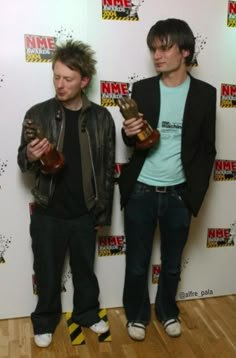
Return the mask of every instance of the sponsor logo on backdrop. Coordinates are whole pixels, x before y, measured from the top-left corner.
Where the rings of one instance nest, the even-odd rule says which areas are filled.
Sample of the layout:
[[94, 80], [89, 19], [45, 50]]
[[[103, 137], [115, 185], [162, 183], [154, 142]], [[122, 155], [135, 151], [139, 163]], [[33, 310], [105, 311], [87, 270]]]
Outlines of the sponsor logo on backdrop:
[[26, 62], [51, 62], [53, 54], [55, 50], [56, 42], [56, 37], [48, 36], [36, 35], [26, 34], [24, 35], [25, 43], [25, 54]]
[[198, 65], [198, 59], [199, 55], [204, 48], [206, 44], [207, 40], [208, 39], [201, 36], [198, 32], [195, 38], [195, 50], [192, 61], [191, 62], [191, 66], [197, 67]]
[[217, 160], [215, 161], [213, 179], [216, 181], [229, 181], [236, 180], [236, 161], [234, 160]]
[[[155, 264], [153, 265], [152, 266], [152, 284], [156, 284], [158, 283], [161, 270], [161, 264]], [[181, 272], [186, 268], [189, 262], [189, 258], [186, 258], [182, 260], [181, 267]]]
[[227, 25], [230, 27], [236, 27], [236, 1], [231, 1], [229, 0], [228, 4], [228, 8]]
[[157, 284], [159, 280], [159, 277], [161, 269], [161, 265], [159, 264], [155, 264], [153, 265], [152, 266], [152, 284]]
[[236, 85], [230, 84], [222, 84], [221, 87], [221, 96], [220, 105], [221, 107], [230, 108], [235, 108], [236, 106]]
[[115, 180], [115, 184], [117, 184], [118, 180], [118, 179], [120, 176], [122, 169], [122, 168], [125, 163], [115, 163], [115, 174], [114, 176]]
[[5, 235], [1, 234], [0, 235], [0, 264], [2, 264], [6, 262], [5, 257], [6, 252], [9, 248], [12, 241], [12, 237], [6, 237]]
[[106, 20], [115, 20], [134, 21], [138, 21], [139, 19], [139, 14], [138, 16], [139, 9], [144, 0], [102, 0], [102, 18]]
[[207, 246], [208, 248], [221, 247], [234, 246], [234, 243], [236, 235], [236, 219], [230, 226], [229, 228], [209, 228], [207, 234]]
[[100, 81], [101, 103], [102, 106], [106, 107], [113, 106], [117, 106], [117, 99], [121, 98], [122, 96], [126, 97], [131, 95], [133, 83], [139, 80], [140, 80], [140, 76], [134, 73], [132, 76], [128, 77], [128, 82], [124, 82], [106, 81]]
[[99, 236], [98, 239], [98, 256], [109, 256], [120, 255], [125, 254], [126, 246], [125, 237], [123, 236]]
[[117, 106], [117, 99], [121, 98], [122, 96], [127, 97], [127, 96], [131, 96], [132, 88], [133, 84], [139, 80], [144, 78], [143, 76], [141, 79], [139, 75], [134, 73], [134, 74], [128, 77], [128, 81], [126, 82], [105, 81], [100, 81], [101, 103], [102, 106], [106, 107], [113, 106]]
[[104, 81], [100, 81], [101, 101], [101, 105], [105, 107], [112, 106], [117, 106], [117, 105], [116, 101], [123, 96], [125, 97], [129, 96], [129, 88], [130, 84], [125, 82], [120, 82]]
[[63, 27], [55, 30], [55, 36], [34, 35], [30, 34], [24, 34], [25, 42], [25, 52], [26, 62], [51, 62], [52, 60], [53, 54], [57, 45], [61, 45], [68, 41], [73, 39], [73, 30], [69, 30]]

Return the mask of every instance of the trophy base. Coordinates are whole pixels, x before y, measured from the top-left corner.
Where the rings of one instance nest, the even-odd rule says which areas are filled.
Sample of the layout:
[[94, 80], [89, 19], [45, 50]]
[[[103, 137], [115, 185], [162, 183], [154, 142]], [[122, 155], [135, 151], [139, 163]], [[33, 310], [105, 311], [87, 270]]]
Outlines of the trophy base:
[[45, 155], [40, 159], [41, 163], [41, 172], [44, 174], [54, 174], [61, 170], [64, 165], [65, 160], [64, 159], [64, 155], [61, 153], [54, 150], [52, 152], [48, 153]]
[[158, 141], [160, 137], [160, 133], [157, 129], [153, 129], [152, 133], [146, 138], [143, 140], [138, 139], [136, 143], [136, 148], [139, 149], [143, 150], [147, 149], [151, 147], [158, 142]]

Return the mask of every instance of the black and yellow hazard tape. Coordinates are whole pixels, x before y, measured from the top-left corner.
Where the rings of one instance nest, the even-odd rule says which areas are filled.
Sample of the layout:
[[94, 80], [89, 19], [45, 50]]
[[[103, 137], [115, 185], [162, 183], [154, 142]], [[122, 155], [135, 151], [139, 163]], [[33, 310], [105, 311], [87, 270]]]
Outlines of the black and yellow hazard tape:
[[123, 250], [118, 251], [104, 250], [98, 250], [98, 255], [99, 257], [110, 256], [114, 256], [121, 255], [125, 254], [125, 251]]
[[222, 241], [218, 242], [220, 241], [207, 242], [207, 248], [218, 248], [227, 247], [234, 246], [234, 242], [233, 241], [230, 243], [229, 244], [226, 240], [225, 243], [222, 239]]
[[105, 20], [109, 20], [124, 21], [139, 21], [139, 19], [134, 17], [121, 17], [110, 15], [112, 16], [107, 15], [103, 15], [102, 18]]
[[157, 284], [159, 280], [159, 276], [158, 278], [152, 278], [152, 284]]
[[[72, 316], [72, 312], [68, 312], [65, 314], [69, 333], [72, 344], [73, 345], [81, 345], [86, 343], [84, 335], [81, 326], [74, 322], [73, 323]], [[101, 334], [98, 334], [98, 341], [101, 342], [111, 342], [112, 340], [110, 329], [106, 332]], [[98, 315], [99, 313], [99, 317], [105, 321], [109, 328], [109, 324], [106, 309], [100, 309]]]
[[38, 54], [26, 54], [26, 62], [40, 62], [42, 63], [51, 62], [51, 59], [44, 59]]
[[101, 105], [105, 107], [108, 107], [117, 106], [117, 105], [114, 99], [112, 98], [102, 98], [101, 101]]
[[217, 242], [207, 242], [207, 248], [211, 248], [220, 247]]
[[41, 60], [37, 59], [39, 60], [36, 59], [34, 60], [26, 60], [27, 63], [48, 63], [52, 61], [50, 60], [51, 61], [47, 60], [39, 59]]
[[72, 321], [72, 317], [71, 319], [72, 314], [71, 312], [67, 312], [65, 316], [66, 316], [66, 319], [70, 337], [73, 346], [74, 345], [81, 345], [86, 343], [85, 340], [84, 334], [83, 334], [81, 326]]
[[[98, 338], [99, 342], [110, 342], [112, 341], [111, 332], [110, 334], [110, 329], [106, 332], [98, 335]], [[109, 328], [109, 325], [107, 313], [106, 309], [100, 309], [99, 312], [99, 317], [105, 321], [107, 324]]]
[[218, 174], [220, 175], [214, 175], [213, 180], [216, 181], [235, 181], [236, 179], [236, 177], [232, 176], [230, 177], [226, 177], [222, 174]]
[[220, 106], [224, 108], [235, 108], [236, 106], [232, 100], [221, 100], [220, 102]]
[[118, 16], [116, 11], [104, 10], [102, 14], [102, 19], [107, 20], [130, 21], [139, 21], [139, 19], [138, 17], [124, 16]]
[[236, 27], [236, 19], [231, 19], [229, 18], [227, 22], [227, 25], [230, 27]]

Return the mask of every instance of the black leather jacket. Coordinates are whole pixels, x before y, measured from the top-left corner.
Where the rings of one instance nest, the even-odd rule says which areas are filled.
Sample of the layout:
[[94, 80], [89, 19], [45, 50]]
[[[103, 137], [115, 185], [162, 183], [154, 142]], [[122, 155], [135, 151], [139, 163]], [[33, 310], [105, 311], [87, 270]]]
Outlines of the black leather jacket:
[[[107, 109], [89, 101], [85, 94], [82, 94], [83, 107], [78, 122], [78, 126], [81, 150], [82, 179], [85, 201], [88, 210], [94, 207], [96, 215], [96, 225], [110, 225], [114, 186], [115, 135], [115, 127], [112, 117]], [[65, 124], [65, 116], [63, 108], [57, 99], [53, 98], [38, 104], [28, 110], [24, 120], [31, 119], [36, 123], [40, 123], [46, 138], [54, 145], [58, 151], [63, 152], [63, 147]], [[24, 137], [24, 131], [22, 128], [21, 143], [18, 149], [18, 164], [22, 172], [31, 171], [35, 172], [36, 180], [35, 187], [31, 190], [34, 196], [35, 202], [45, 207], [49, 205], [53, 195], [55, 187], [53, 175], [43, 174], [40, 170], [40, 162], [38, 161], [32, 163], [28, 161], [26, 153], [27, 142]]]

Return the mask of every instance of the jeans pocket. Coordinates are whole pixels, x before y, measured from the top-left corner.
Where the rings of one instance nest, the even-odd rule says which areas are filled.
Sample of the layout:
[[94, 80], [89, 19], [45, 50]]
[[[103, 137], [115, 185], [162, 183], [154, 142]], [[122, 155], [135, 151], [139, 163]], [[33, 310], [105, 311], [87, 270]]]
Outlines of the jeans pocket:
[[182, 195], [180, 194], [184, 193], [185, 189], [186, 188], [181, 188], [179, 189], [173, 189], [175, 190], [171, 192], [171, 197], [174, 198], [174, 199], [180, 206], [185, 207], [186, 207], [186, 206], [182, 198]]

